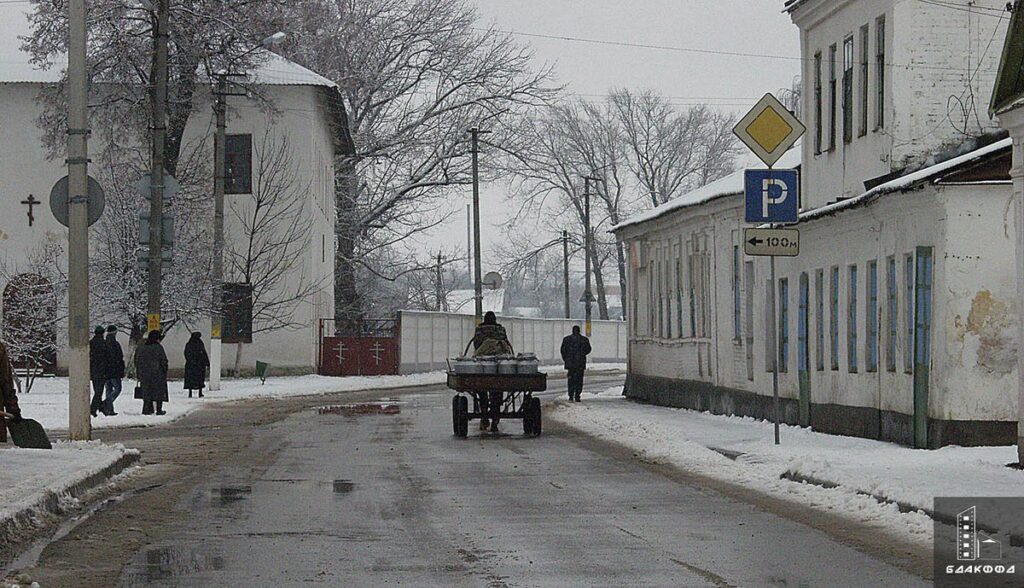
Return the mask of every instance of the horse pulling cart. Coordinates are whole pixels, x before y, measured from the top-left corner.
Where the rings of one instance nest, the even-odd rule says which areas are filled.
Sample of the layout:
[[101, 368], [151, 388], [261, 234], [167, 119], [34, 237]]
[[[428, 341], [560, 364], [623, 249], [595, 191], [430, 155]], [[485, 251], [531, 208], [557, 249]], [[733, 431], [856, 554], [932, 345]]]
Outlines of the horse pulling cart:
[[[546, 390], [546, 373], [495, 374], [491, 373], [457, 373], [451, 370], [447, 376], [447, 387], [457, 392], [452, 399], [453, 423], [454, 435], [463, 438], [468, 435], [469, 420], [498, 417], [502, 419], [522, 419], [524, 435], [539, 436], [542, 431], [542, 424], [540, 400], [532, 394]], [[489, 398], [495, 398], [500, 394], [501, 400], [496, 408], [489, 406]], [[486, 412], [482, 411], [484, 406], [490, 409]], [[472, 410], [470, 410], [470, 397], [472, 401]]]

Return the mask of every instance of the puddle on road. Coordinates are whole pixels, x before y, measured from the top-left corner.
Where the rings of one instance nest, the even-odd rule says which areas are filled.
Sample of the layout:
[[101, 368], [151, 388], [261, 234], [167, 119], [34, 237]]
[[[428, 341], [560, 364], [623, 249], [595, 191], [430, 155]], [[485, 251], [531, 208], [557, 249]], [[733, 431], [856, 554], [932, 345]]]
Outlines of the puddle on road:
[[376, 414], [393, 415], [400, 414], [401, 410], [400, 405], [396, 403], [382, 402], [376, 403], [362, 403], [339, 405], [325, 406], [317, 409], [318, 414], [323, 415], [329, 414], [336, 415], [348, 416], [371, 415]]
[[350, 492], [354, 489], [355, 484], [348, 480], [338, 479], [333, 480], [333, 492], [336, 494], [346, 494]]
[[235, 503], [248, 497], [252, 492], [252, 487], [248, 485], [242, 485], [238, 486], [224, 486], [211, 489], [211, 499], [214, 504], [218, 506], [223, 506]]
[[152, 583], [176, 577], [190, 576], [208, 571], [216, 571], [226, 568], [223, 556], [195, 550], [191, 548], [175, 546], [164, 546], [144, 550], [124, 571], [122, 587], [148, 586]]

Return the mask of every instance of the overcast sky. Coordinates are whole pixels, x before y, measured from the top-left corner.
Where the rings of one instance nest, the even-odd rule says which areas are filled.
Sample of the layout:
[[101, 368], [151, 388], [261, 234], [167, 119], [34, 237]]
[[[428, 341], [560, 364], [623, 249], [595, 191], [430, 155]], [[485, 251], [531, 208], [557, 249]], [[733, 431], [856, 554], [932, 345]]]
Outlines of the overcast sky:
[[[517, 39], [532, 46], [539, 63], [554, 63], [560, 82], [566, 84], [568, 93], [594, 99], [611, 88], [652, 89], [672, 98], [680, 106], [706, 102], [734, 112], [745, 111], [759, 96], [791, 85], [800, 68], [797, 59], [780, 59], [643, 48], [525, 36], [529, 34], [710, 51], [799, 58], [799, 31], [782, 11], [783, 0], [475, 0], [482, 20], [500, 29], [522, 34]], [[496, 228], [507, 216], [501, 185], [484, 186], [482, 213], [484, 259], [488, 259], [488, 243], [500, 235]], [[436, 249], [441, 244], [461, 245], [465, 240], [465, 212], [423, 242], [424, 247]]]

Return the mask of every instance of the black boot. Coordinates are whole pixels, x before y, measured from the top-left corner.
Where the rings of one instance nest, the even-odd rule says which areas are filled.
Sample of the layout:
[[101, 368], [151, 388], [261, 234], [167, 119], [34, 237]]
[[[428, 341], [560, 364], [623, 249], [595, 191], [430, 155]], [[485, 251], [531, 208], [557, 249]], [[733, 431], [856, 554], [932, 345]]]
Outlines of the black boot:
[[163, 402], [159, 401], [155, 403], [156, 405], [156, 410], [155, 414], [158, 415], [165, 415], [166, 413], [163, 409], [162, 411], [162, 406]]
[[203, 398], [204, 397], [203, 393], [203, 389], [201, 387], [198, 392], [198, 396], [199, 398]]
[[190, 400], [193, 396], [193, 392], [190, 388], [188, 391], [188, 397]]

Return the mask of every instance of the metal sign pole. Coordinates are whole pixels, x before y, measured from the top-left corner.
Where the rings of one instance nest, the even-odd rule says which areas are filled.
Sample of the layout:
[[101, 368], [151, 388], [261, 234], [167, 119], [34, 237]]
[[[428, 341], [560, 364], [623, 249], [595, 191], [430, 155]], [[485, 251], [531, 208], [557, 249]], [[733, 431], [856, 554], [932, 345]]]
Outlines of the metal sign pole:
[[[773, 306], [772, 312], [773, 324], [772, 332], [774, 340], [772, 365], [773, 397], [774, 442], [776, 446], [780, 444], [780, 410], [779, 387], [779, 359], [780, 353], [779, 312], [780, 304], [778, 298], [775, 261], [776, 256], [770, 256], [771, 299]], [[773, 166], [769, 166], [769, 180], [773, 181]], [[775, 228], [775, 224], [771, 224], [772, 228]]]

